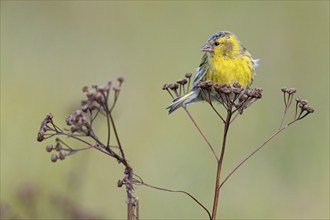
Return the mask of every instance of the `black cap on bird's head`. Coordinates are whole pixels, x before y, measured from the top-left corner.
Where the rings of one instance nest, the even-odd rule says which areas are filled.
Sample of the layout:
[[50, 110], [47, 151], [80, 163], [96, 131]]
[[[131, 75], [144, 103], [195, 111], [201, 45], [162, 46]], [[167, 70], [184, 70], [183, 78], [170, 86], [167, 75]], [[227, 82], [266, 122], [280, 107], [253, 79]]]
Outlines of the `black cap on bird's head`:
[[208, 42], [211, 42], [215, 40], [216, 39], [220, 38], [221, 37], [228, 36], [233, 33], [229, 32], [230, 31], [222, 31], [220, 32], [219, 32], [211, 36], [208, 40]]

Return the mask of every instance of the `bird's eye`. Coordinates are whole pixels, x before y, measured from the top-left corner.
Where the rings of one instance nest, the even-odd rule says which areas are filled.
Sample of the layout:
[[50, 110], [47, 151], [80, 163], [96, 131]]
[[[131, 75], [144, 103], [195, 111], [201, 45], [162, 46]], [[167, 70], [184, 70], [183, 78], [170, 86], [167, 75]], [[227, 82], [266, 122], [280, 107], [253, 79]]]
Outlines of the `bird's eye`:
[[215, 42], [214, 45], [217, 46], [221, 44], [219, 42]]

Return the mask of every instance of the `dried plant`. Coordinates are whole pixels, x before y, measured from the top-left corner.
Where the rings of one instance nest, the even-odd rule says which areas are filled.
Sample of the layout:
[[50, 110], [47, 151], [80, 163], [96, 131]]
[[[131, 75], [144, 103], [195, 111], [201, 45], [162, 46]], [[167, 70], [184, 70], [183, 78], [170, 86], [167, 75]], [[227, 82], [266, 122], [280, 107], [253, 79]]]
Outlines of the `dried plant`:
[[[51, 161], [55, 162], [59, 160], [63, 160], [67, 157], [72, 155], [80, 151], [91, 149], [95, 149], [115, 159], [124, 166], [124, 177], [118, 181], [118, 187], [125, 185], [127, 194], [128, 214], [128, 219], [138, 219], [138, 199], [133, 196], [133, 170], [126, 157], [124, 152], [124, 148], [120, 141], [120, 140], [113, 116], [113, 111], [117, 103], [124, 79], [123, 77], [119, 77], [116, 83], [110, 81], [105, 85], [100, 86], [94, 85], [89, 88], [86, 86], [82, 89], [86, 97], [81, 103], [80, 109], [78, 109], [71, 115], [66, 118], [66, 123], [70, 128], [62, 129], [56, 125], [53, 119], [53, 115], [49, 113], [42, 122], [36, 139], [41, 142], [42, 141], [56, 136], [54, 145], [50, 144], [46, 146], [46, 152], [52, 152], [54, 151], [58, 153], [51, 155]], [[100, 140], [93, 128], [94, 122], [97, 117], [105, 117], [107, 125], [107, 139], [104, 141]], [[76, 148], [71, 147], [60, 138], [62, 136], [69, 137], [81, 143], [83, 146]], [[116, 143], [113, 145], [109, 144], [112, 142]]]
[[[283, 118], [279, 128], [260, 145], [238, 164], [221, 182], [220, 180], [227, 140], [227, 136], [230, 126], [238, 116], [243, 114], [251, 105], [262, 98], [262, 89], [258, 88], [253, 88], [243, 89], [238, 83], [232, 86], [205, 81], [198, 84], [200, 90], [203, 98], [210, 106], [219, 118], [220, 122], [223, 127], [222, 141], [220, 146], [221, 152], [217, 155], [215, 148], [208, 140], [185, 105], [183, 108], [194, 125], [209, 148], [217, 162], [217, 169], [212, 212], [194, 196], [190, 193], [183, 190], [178, 190], [163, 188], [146, 183], [140, 176], [135, 173], [124, 152], [124, 147], [121, 143], [113, 115], [113, 111], [117, 103], [124, 79], [120, 76], [116, 82], [109, 81], [107, 84], [101, 86], [93, 85], [90, 88], [86, 86], [82, 90], [86, 97], [81, 103], [80, 108], [66, 118], [67, 128], [61, 128], [57, 126], [51, 113], [47, 114], [42, 122], [36, 138], [40, 142], [51, 138], [55, 138], [55, 143], [46, 145], [46, 152], [57, 152], [51, 155], [51, 161], [56, 162], [64, 159], [78, 152], [90, 149], [95, 149], [105, 154], [118, 161], [124, 167], [124, 176], [117, 183], [118, 187], [125, 186], [127, 199], [127, 220], [139, 219], [139, 201], [134, 195], [134, 185], [144, 186], [163, 191], [185, 194], [193, 200], [206, 212], [210, 220], [215, 220], [218, 211], [219, 193], [221, 188], [224, 184], [234, 173], [243, 164], [270, 141], [281, 132], [294, 123], [304, 118], [309, 114], [314, 112], [313, 108], [309, 106], [306, 100], [296, 98], [295, 113], [294, 117], [287, 123], [285, 123], [285, 118], [291, 106], [296, 90], [291, 88], [282, 88], [284, 99], [284, 109]], [[184, 78], [179, 80], [174, 83], [165, 84], [162, 89], [166, 91], [171, 95], [173, 100], [187, 93], [190, 87], [192, 74], [188, 73]], [[104, 117], [107, 125], [107, 133], [106, 140], [101, 140], [96, 133], [94, 129], [94, 124], [97, 117]], [[78, 142], [82, 145], [74, 148], [64, 141], [62, 137], [68, 137]], [[215, 102], [220, 103], [225, 110], [225, 114], [223, 116], [213, 104]]]
[[[308, 105], [307, 101], [296, 98], [295, 113], [294, 117], [286, 124], [284, 124], [284, 120], [292, 103], [293, 97], [297, 90], [293, 88], [282, 88], [284, 99], [284, 111], [282, 120], [280, 126], [275, 133], [271, 135], [258, 147], [245, 158], [221, 181], [220, 179], [227, 141], [227, 137], [230, 126], [234, 121], [237, 116], [242, 115], [245, 110], [258, 100], [262, 98], [262, 88], [251, 88], [243, 89], [239, 84], [235, 83], [231, 86], [227, 84], [221, 84], [210, 81], [202, 81], [197, 86], [201, 91], [201, 98], [208, 103], [219, 118], [223, 128], [222, 140], [220, 146], [220, 155], [217, 155], [215, 148], [208, 140], [185, 105], [183, 108], [194, 125], [209, 147], [217, 163], [217, 168], [214, 195], [212, 213], [202, 204], [201, 205], [207, 213], [210, 220], [215, 220], [218, 212], [219, 194], [221, 188], [224, 184], [233, 174], [241, 166], [257, 152], [267, 144], [271, 140], [281, 132], [294, 123], [304, 118], [309, 114], [314, 112], [314, 109]], [[185, 77], [173, 83], [164, 84], [163, 89], [167, 91], [174, 101], [178, 98], [188, 93], [192, 74], [188, 72]], [[225, 110], [225, 115], [221, 115], [219, 111], [213, 106], [213, 102], [220, 103]]]

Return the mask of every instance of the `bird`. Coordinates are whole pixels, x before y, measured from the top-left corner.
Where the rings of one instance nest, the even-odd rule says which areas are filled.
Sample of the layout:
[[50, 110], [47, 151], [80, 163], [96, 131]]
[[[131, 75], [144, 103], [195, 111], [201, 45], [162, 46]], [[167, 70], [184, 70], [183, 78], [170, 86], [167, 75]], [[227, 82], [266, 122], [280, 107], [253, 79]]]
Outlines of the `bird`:
[[206, 43], [201, 49], [204, 54], [200, 64], [197, 69], [197, 73], [193, 81], [191, 90], [186, 94], [173, 100], [170, 106], [167, 107], [168, 113], [170, 114], [181, 107], [185, 107], [186, 105], [197, 101], [201, 101], [205, 99], [202, 94], [198, 84], [205, 81], [212, 81], [213, 83], [226, 84], [231, 86], [235, 83], [237, 83], [244, 89], [248, 88], [251, 85], [256, 74], [254, 69], [258, 66], [259, 59], [253, 59], [251, 55], [241, 43], [234, 33], [227, 31], [220, 31], [209, 38]]

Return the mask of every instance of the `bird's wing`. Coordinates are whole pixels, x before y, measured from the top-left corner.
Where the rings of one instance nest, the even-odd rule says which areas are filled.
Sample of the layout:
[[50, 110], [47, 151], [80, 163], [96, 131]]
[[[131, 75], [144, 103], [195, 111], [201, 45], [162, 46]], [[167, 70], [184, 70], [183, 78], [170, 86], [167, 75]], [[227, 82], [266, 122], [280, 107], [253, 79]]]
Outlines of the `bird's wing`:
[[206, 72], [207, 72], [208, 68], [208, 57], [207, 53], [205, 53], [202, 58], [201, 64], [199, 66], [196, 70], [197, 70], [197, 73], [194, 79], [193, 83], [193, 87], [196, 87], [199, 82], [204, 80]]

